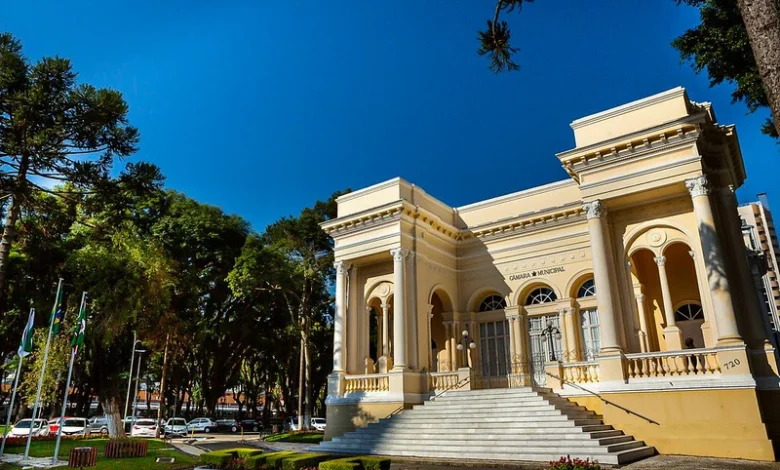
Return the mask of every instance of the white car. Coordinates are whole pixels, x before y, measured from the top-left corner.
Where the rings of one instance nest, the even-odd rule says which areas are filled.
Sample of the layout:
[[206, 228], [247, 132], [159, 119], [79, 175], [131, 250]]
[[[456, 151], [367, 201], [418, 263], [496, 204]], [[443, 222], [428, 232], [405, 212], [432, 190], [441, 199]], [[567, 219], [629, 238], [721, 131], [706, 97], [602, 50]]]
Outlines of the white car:
[[326, 425], [326, 421], [324, 418], [320, 418], [314, 417], [315, 418], [311, 418], [311, 427], [319, 431], [325, 431]]
[[209, 433], [217, 431], [217, 426], [216, 422], [208, 418], [195, 418], [186, 425], [187, 432], [202, 432]]
[[186, 435], [187, 431], [187, 424], [185, 418], [169, 418], [164, 426], [164, 434], [167, 436], [182, 436]]
[[76, 435], [85, 436], [90, 434], [90, 429], [86, 418], [79, 418], [65, 418], [62, 428], [62, 435], [68, 436], [72, 436]]
[[15, 437], [28, 436], [30, 433], [31, 424], [33, 428], [32, 433], [32, 437], [41, 436], [49, 436], [49, 431], [48, 422], [43, 419], [36, 419], [34, 425], [32, 425], [32, 419], [23, 419], [14, 425], [9, 433], [9, 437]]
[[298, 431], [299, 429], [299, 421], [297, 417], [289, 417], [285, 420], [284, 424], [284, 428], [285, 430], [294, 431]]
[[131, 430], [131, 437], [156, 437], [158, 423], [153, 419], [137, 419], [133, 424]]

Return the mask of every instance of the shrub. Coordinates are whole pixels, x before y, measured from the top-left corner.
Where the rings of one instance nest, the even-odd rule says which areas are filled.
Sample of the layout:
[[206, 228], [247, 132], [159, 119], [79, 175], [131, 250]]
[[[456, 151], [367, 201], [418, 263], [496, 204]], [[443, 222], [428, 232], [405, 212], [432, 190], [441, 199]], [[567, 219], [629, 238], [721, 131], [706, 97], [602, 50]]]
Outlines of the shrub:
[[[319, 463], [333, 458], [330, 454], [318, 453], [310, 453], [306, 454], [296, 454], [282, 459], [281, 470], [300, 470], [309, 467], [316, 467]], [[278, 464], [276, 468], [279, 468]]]
[[254, 467], [249, 468], [260, 469], [266, 466], [271, 469], [281, 468], [282, 459], [296, 454], [290, 451], [281, 451], [272, 453], [264, 454], [260, 456], [252, 457], [254, 459]]
[[572, 459], [569, 455], [565, 457], [561, 457], [558, 461], [551, 461], [547, 470], [600, 470], [601, 468], [596, 461], [591, 461], [589, 458], [584, 460], [576, 458]]
[[209, 452], [202, 454], [200, 458], [201, 463], [214, 467], [237, 470], [247, 468], [256, 468], [249, 466], [249, 459], [253, 457], [262, 455], [262, 450], [246, 448], [238, 448], [234, 449], [228, 449]]
[[391, 459], [369, 456], [358, 456], [326, 461], [319, 464], [319, 470], [389, 470], [391, 465]]

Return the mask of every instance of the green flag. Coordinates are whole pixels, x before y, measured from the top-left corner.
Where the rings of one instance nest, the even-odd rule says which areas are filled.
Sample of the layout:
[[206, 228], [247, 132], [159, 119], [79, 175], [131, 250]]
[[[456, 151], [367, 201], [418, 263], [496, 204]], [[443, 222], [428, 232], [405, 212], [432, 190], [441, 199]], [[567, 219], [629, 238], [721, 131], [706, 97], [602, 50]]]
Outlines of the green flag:
[[73, 329], [73, 337], [71, 343], [75, 353], [77, 353], [79, 348], [83, 345], [86, 326], [86, 303], [85, 298], [82, 302], [78, 317]]
[[20, 357], [26, 357], [32, 353], [33, 343], [33, 336], [34, 324], [35, 310], [31, 309], [26, 326], [23, 332], [22, 338], [17, 352]]
[[53, 307], [50, 322], [52, 330], [52, 334], [56, 335], [59, 333], [64, 313], [62, 307], [62, 289], [58, 289], [58, 293], [57, 298]]

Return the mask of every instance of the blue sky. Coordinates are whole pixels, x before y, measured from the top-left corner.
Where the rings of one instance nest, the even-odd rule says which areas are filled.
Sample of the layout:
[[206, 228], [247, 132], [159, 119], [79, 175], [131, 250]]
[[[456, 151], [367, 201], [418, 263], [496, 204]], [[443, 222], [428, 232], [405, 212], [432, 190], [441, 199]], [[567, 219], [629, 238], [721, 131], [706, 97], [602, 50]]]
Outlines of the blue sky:
[[737, 194], [742, 202], [765, 190], [775, 204], [780, 147], [758, 131], [767, 113], [748, 115], [744, 104], [731, 104], [729, 86], [710, 89], [705, 76], [695, 76], [668, 43], [698, 21], [698, 12], [669, 0], [542, 0], [509, 17], [522, 71], [496, 76], [487, 69], [487, 59], [477, 56], [476, 32], [493, 11], [492, 0], [299, 1], [43, 1], [4, 2], [0, 28], [18, 35], [31, 58], [57, 54], [71, 59], [84, 82], [121, 89], [130, 105], [132, 123], [142, 131], [141, 149], [134, 158], [158, 163], [167, 177], [167, 186], [246, 218], [258, 229], [342, 188], [356, 189], [400, 175], [447, 203], [456, 206], [566, 178], [554, 154], [574, 146], [569, 123], [576, 118], [680, 85], [687, 88], [692, 100], [713, 102], [720, 122], [737, 124], [749, 178]]

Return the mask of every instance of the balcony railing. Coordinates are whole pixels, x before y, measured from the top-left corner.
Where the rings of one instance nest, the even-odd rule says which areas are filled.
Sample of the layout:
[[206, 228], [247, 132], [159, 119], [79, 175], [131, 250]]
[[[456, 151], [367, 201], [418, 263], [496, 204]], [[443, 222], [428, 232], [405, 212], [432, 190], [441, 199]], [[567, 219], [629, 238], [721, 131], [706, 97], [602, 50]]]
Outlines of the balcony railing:
[[429, 389], [433, 391], [440, 391], [455, 388], [458, 384], [459, 380], [457, 372], [435, 372], [429, 374]]
[[721, 369], [715, 349], [691, 349], [689, 350], [631, 354], [625, 355], [626, 376], [629, 380], [634, 379], [665, 377], [697, 377], [720, 374]]
[[587, 362], [577, 362], [563, 363], [562, 366], [564, 383], [595, 383], [599, 382], [599, 366], [597, 362], [593, 361]]
[[380, 392], [389, 391], [389, 374], [369, 374], [365, 375], [348, 375], [344, 377], [345, 383], [345, 392], [348, 394], [358, 392]]

